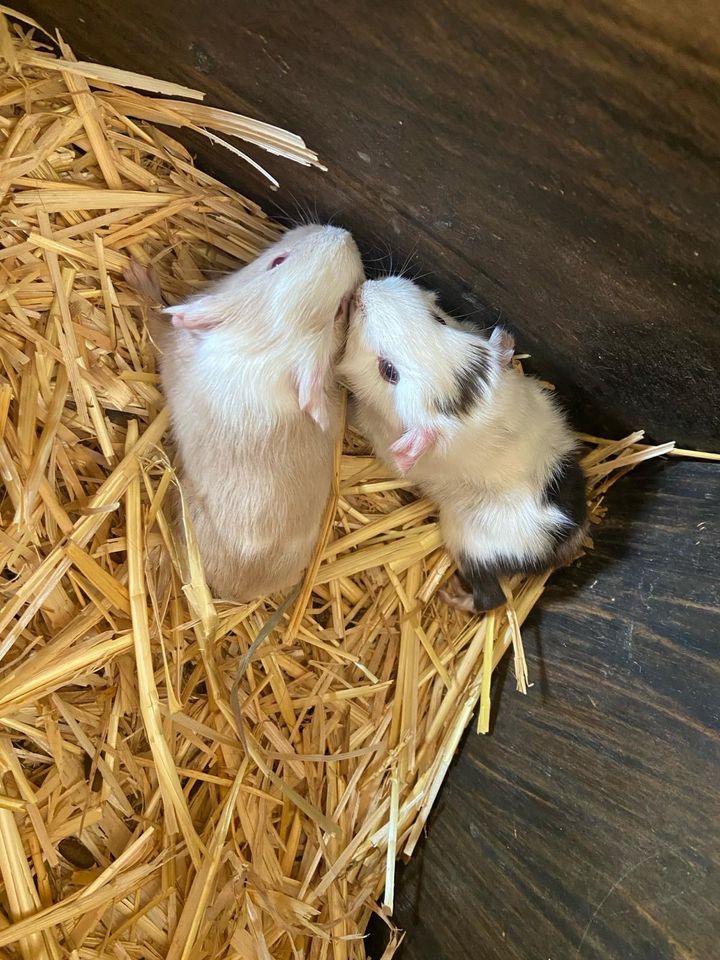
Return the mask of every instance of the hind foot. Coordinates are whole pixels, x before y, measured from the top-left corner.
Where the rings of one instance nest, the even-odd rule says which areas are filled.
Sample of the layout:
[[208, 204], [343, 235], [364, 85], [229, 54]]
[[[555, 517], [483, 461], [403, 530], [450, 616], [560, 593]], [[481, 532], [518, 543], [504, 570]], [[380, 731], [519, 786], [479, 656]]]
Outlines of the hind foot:
[[438, 595], [443, 602], [456, 608], [471, 613], [475, 612], [474, 602], [472, 593], [465, 588], [458, 574], [454, 574], [446, 584], [444, 589], [440, 590]]

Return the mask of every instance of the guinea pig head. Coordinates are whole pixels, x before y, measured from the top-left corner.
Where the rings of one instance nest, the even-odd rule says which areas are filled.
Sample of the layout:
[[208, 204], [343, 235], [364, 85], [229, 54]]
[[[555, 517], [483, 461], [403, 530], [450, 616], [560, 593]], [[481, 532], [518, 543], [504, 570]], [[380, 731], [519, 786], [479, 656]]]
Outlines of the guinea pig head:
[[272, 358], [273, 371], [285, 370], [296, 388], [299, 406], [325, 428], [328, 421], [326, 391], [332, 377], [335, 358], [345, 333], [348, 303], [352, 293], [364, 279], [361, 257], [351, 234], [342, 228], [313, 224], [291, 229], [242, 269], [224, 278], [206, 292], [187, 302], [167, 309], [173, 325], [201, 336], [211, 335], [217, 339], [219, 349], [240, 353], [246, 358], [259, 357]]
[[496, 328], [489, 339], [456, 324], [439, 306], [435, 294], [402, 277], [392, 276], [380, 280], [366, 281], [351, 300], [346, 350], [338, 371], [360, 404], [369, 404], [375, 415], [383, 417], [392, 434], [398, 434], [391, 448], [398, 469], [406, 474], [424, 454], [449, 442], [460, 423], [489, 402], [499, 374], [511, 364], [515, 344], [510, 334], [502, 328]]

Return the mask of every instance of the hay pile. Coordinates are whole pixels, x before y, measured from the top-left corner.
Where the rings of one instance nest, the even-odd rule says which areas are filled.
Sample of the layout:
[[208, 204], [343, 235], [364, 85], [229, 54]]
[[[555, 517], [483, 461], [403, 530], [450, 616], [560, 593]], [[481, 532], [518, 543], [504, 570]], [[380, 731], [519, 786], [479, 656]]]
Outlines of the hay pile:
[[[487, 731], [491, 669], [514, 643], [518, 682], [525, 683], [518, 629], [542, 593], [546, 577], [513, 583], [512, 613], [471, 620], [434, 600], [437, 586], [450, 572], [430, 502], [414, 499], [350, 437], [338, 453], [335, 490], [321, 541], [302, 595], [277, 630], [254, 652], [240, 680], [241, 717], [238, 729], [230, 697], [240, 661], [275, 606], [271, 600], [244, 605], [213, 604], [195, 554], [176, 539], [167, 524], [168, 492], [177, 481], [162, 445], [167, 423], [141, 306], [121, 277], [130, 255], [154, 264], [170, 297], [181, 298], [210, 279], [247, 261], [279, 232], [256, 206], [196, 169], [185, 149], [147, 121], [229, 134], [302, 163], [318, 163], [300, 139], [275, 128], [194, 103], [143, 96], [125, 87], [190, 98], [193, 91], [77, 61], [61, 42], [58, 58], [0, 15], [0, 111], [2, 224], [0, 230], [0, 436], [2, 609], [0, 613], [0, 953], [29, 960], [71, 956], [80, 960], [362, 958], [365, 925], [379, 895], [392, 912], [395, 858], [413, 853], [464, 730], [477, 710], [479, 729]], [[600, 520], [604, 491], [635, 464], [670, 447], [640, 448], [638, 434], [616, 443], [596, 441], [585, 461], [592, 488], [592, 516]]]

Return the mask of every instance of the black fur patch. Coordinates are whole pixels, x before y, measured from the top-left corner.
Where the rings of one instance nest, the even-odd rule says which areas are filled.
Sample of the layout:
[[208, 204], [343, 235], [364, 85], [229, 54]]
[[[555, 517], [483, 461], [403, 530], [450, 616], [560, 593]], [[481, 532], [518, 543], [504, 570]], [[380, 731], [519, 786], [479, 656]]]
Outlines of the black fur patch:
[[489, 565], [467, 555], [462, 555], [458, 560], [458, 573], [465, 589], [472, 593], [475, 612], [479, 613], [494, 609], [504, 604], [506, 599], [500, 584], [500, 577], [507, 579], [517, 574], [528, 575], [540, 574], [553, 565], [553, 552], [539, 558], [515, 563], [509, 560], [502, 560]]
[[463, 586], [468, 592], [472, 593], [475, 612], [479, 613], [496, 608], [504, 603], [506, 599], [499, 582], [499, 571], [485, 566], [478, 561], [463, 555], [459, 560], [458, 567], [459, 576]]
[[491, 368], [489, 352], [482, 346], [473, 346], [470, 350], [463, 366], [455, 375], [456, 385], [454, 396], [437, 400], [437, 408], [440, 413], [450, 416], [459, 416], [466, 415], [481, 398], [488, 383]]
[[572, 525], [560, 526], [554, 532], [554, 546], [542, 556], [523, 561], [501, 560], [488, 565], [468, 555], [458, 557], [458, 572], [464, 587], [472, 593], [475, 611], [479, 613], [499, 607], [506, 601], [500, 585], [500, 578], [509, 578], [517, 574], [528, 575], [539, 574], [567, 559], [563, 554], [569, 549], [573, 550], [572, 541], [577, 537], [587, 518], [586, 492], [586, 481], [577, 457], [571, 457], [562, 467], [559, 473], [548, 484], [544, 492], [548, 503], [556, 505], [570, 521]]
[[562, 465], [560, 472], [548, 483], [544, 492], [548, 502], [561, 510], [564, 515], [576, 525], [580, 526], [584, 523], [587, 514], [586, 495], [586, 481], [577, 458], [573, 457]]

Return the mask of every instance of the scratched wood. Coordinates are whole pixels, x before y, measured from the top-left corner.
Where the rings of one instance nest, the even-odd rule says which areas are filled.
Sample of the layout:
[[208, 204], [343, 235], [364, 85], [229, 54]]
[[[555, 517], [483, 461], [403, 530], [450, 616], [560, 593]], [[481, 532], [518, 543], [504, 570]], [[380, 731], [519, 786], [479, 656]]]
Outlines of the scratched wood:
[[[338, 215], [377, 257], [391, 247], [395, 266], [405, 262], [443, 292], [449, 307], [489, 323], [501, 318], [513, 326], [541, 372], [560, 384], [580, 425], [610, 433], [645, 425], [657, 439], [677, 438], [682, 444], [720, 449], [718, 240], [720, 128], [720, 11], [716, 0], [521, 0], [428, 0], [424, 3], [302, 0], [290, 4], [267, 0], [123, 0], [17, 0], [26, 12], [59, 25], [81, 55], [205, 88], [212, 103], [268, 119], [301, 133], [329, 163], [327, 176], [278, 162], [271, 166], [282, 182], [281, 205], [292, 213], [297, 199], [323, 215]], [[199, 147], [200, 162], [263, 199], [264, 187], [236, 159], [205, 143]]]
[[[717, 641], [720, 623], [720, 467], [685, 463], [643, 469], [611, 492], [608, 519], [597, 537], [597, 551], [552, 583], [546, 599], [523, 631], [533, 687], [526, 699], [515, 693], [510, 676], [502, 689], [502, 705], [490, 739], [469, 734], [444, 790], [424, 847], [401, 875], [397, 920], [408, 932], [402, 960], [683, 960], [715, 958], [720, 927], [720, 739]], [[378, 957], [379, 936], [370, 955]]]

